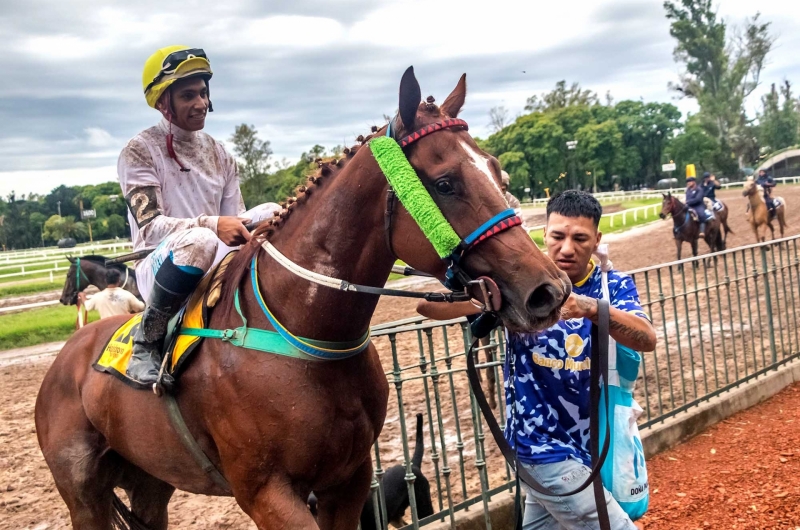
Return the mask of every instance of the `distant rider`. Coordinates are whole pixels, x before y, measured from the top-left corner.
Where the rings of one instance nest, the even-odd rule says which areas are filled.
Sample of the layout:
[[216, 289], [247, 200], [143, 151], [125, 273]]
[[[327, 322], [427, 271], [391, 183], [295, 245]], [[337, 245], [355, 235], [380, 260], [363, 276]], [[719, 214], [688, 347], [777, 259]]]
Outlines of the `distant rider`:
[[209, 97], [210, 63], [203, 49], [182, 46], [171, 46], [158, 50], [146, 60], [142, 79], [144, 95], [149, 106], [158, 110], [164, 116], [159, 123], [133, 137], [122, 151], [118, 161], [118, 176], [128, 207], [134, 250], [156, 248], [149, 256], [136, 264], [137, 283], [147, 306], [134, 336], [133, 356], [127, 370], [128, 376], [144, 384], [157, 382], [161, 359], [162, 344], [169, 319], [175, 315], [206, 272], [233, 247], [243, 244], [251, 238], [244, 224], [265, 219], [280, 207], [275, 204], [260, 205], [246, 212], [240, 189], [236, 160], [220, 143], [202, 131], [207, 113], [213, 110]]
[[771, 196], [772, 190], [775, 186], [775, 182], [772, 176], [762, 169], [759, 172], [758, 178], [756, 180], [756, 184], [760, 185], [763, 189], [765, 202], [771, 215], [774, 214], [775, 207], [774, 202]]
[[704, 201], [704, 193], [703, 188], [699, 187], [695, 177], [687, 177], [686, 182], [687, 186], [686, 191], [686, 205], [693, 209], [696, 213], [700, 222], [700, 237], [704, 237], [705, 231], [705, 226], [707, 221], [713, 218], [713, 214], [706, 209]]
[[715, 175], [709, 172], [705, 172], [703, 176], [703, 182], [702, 187], [705, 197], [710, 199], [715, 206], [717, 202], [715, 195], [715, 190], [721, 189], [721, 185], [716, 179]]

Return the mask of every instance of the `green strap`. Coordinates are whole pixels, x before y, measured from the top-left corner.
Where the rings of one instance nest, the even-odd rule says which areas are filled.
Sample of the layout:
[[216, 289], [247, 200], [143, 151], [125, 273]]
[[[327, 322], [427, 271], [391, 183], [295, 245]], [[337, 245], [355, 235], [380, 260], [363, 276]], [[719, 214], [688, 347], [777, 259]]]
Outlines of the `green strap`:
[[272, 353], [289, 357], [307, 360], [316, 360], [290, 344], [275, 332], [242, 326], [238, 328], [221, 330], [196, 328], [182, 328], [179, 334], [189, 336], [219, 339], [239, 347]]
[[286, 341], [276, 332], [247, 327], [247, 320], [241, 310], [239, 292], [237, 288], [234, 299], [234, 306], [243, 323], [241, 327], [223, 330], [199, 328], [182, 328], [178, 335], [192, 336], [204, 338], [213, 338], [228, 342], [236, 346], [305, 360], [319, 360], [306, 354]]

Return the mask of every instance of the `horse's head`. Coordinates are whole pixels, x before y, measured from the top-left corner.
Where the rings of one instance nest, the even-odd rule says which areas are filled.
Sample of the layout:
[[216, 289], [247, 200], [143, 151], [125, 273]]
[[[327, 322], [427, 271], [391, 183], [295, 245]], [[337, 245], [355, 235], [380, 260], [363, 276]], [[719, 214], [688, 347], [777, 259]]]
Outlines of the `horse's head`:
[[673, 208], [674, 198], [671, 194], [671, 191], [666, 194], [662, 194], [662, 209], [659, 215], [661, 219], [665, 219], [673, 213]]
[[758, 186], [752, 176], [750, 176], [745, 180], [743, 187], [743, 191], [742, 193], [744, 197], [747, 197], [756, 193], [756, 192], [760, 186]]
[[[405, 154], [429, 194], [458, 236], [462, 240], [509, 207], [501, 188], [501, 169], [497, 159], [481, 150], [463, 126], [442, 128], [433, 134], [424, 133], [422, 138], [404, 147]], [[541, 329], [558, 321], [559, 309], [570, 293], [571, 285], [566, 274], [541, 252], [521, 226], [514, 226], [486, 239], [464, 253], [460, 265], [472, 279], [483, 277], [491, 278], [500, 290], [502, 302], [499, 314], [508, 328], [516, 331]], [[457, 117], [464, 103], [466, 94], [466, 75], [462, 76], [456, 87], [440, 106], [435, 105], [433, 96], [421, 103], [421, 90], [410, 67], [403, 76], [400, 87], [399, 112], [391, 124], [393, 136], [399, 139], [449, 119]], [[398, 257], [413, 267], [434, 274], [442, 281], [445, 277], [447, 261], [441, 258], [405, 208], [399, 208], [391, 234], [393, 250]]]
[[77, 264], [76, 259], [70, 256], [66, 256], [67, 260], [71, 263], [66, 276], [66, 279], [60, 300], [60, 303], [64, 305], [76, 305], [78, 294], [76, 273], [77, 271]]

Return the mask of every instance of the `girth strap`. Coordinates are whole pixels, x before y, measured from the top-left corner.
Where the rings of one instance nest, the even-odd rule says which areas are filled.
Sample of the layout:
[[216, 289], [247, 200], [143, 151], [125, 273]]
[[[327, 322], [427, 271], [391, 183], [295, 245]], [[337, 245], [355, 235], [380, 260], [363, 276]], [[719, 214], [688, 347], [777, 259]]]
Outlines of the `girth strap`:
[[191, 455], [195, 461], [216, 485], [228, 493], [232, 493], [229, 483], [208, 458], [189, 430], [182, 416], [177, 402], [171, 393], [165, 392], [163, 396], [167, 407], [168, 417], [173, 428], [184, 446]]

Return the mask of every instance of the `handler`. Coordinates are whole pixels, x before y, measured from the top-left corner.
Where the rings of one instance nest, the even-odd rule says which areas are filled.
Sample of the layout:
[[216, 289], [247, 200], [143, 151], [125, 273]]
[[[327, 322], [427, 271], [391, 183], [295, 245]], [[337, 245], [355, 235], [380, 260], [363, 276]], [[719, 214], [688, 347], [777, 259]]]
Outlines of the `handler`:
[[143, 131], [128, 142], [118, 159], [118, 176], [128, 207], [134, 250], [156, 248], [147, 258], [138, 262], [135, 267], [138, 286], [147, 305], [134, 337], [133, 356], [127, 370], [128, 376], [142, 383], [156, 383], [161, 360], [162, 344], [168, 321], [175, 315], [206, 272], [232, 248], [248, 241], [250, 236], [244, 225], [267, 218], [281, 208], [276, 204], [264, 204], [246, 212], [240, 190], [236, 160], [219, 142], [202, 131], [207, 113], [213, 110], [209, 95], [209, 81], [212, 75], [209, 59], [202, 49], [178, 45], [162, 48], [149, 57], [144, 66], [142, 80], [144, 95], [148, 105], [161, 113], [162, 119], [158, 124]]
[[[506, 437], [517, 453], [520, 462], [545, 486], [555, 493], [569, 492], [584, 481], [590, 473], [591, 459], [589, 449], [591, 327], [597, 316], [597, 299], [602, 298], [602, 277], [600, 267], [591, 259], [603, 236], [598, 228], [603, 208], [591, 194], [575, 190], [568, 190], [548, 200], [545, 241], [549, 255], [560, 269], [567, 273], [574, 287], [562, 310], [563, 320], [541, 332], [507, 334], [506, 379], [513, 365], [513, 389], [506, 385], [506, 399], [516, 412], [507, 418]], [[610, 313], [610, 334], [618, 343], [639, 351], [653, 351], [656, 343], [655, 331], [640, 303], [636, 287], [631, 277], [611, 269], [608, 274]], [[599, 529], [597, 509], [591, 487], [569, 497], [545, 496], [525, 486], [527, 494], [523, 530], [541, 530], [554, 528], [577, 529]], [[428, 318], [443, 320], [473, 314], [478, 311], [470, 302], [443, 304], [421, 301], [416, 310]], [[609, 493], [605, 492], [611, 526], [614, 530], [638, 528]]]

